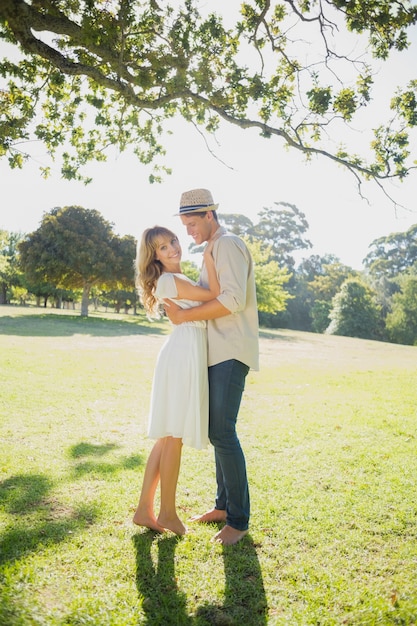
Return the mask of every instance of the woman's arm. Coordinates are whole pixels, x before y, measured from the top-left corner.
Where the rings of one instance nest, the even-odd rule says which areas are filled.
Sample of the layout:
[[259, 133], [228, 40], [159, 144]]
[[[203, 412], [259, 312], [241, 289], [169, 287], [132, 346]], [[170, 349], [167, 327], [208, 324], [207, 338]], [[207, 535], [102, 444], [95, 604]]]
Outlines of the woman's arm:
[[220, 286], [217, 273], [216, 267], [213, 256], [212, 251], [213, 253], [214, 240], [210, 240], [207, 244], [204, 250], [203, 257], [208, 276], [209, 290], [213, 297], [206, 299], [208, 300], [212, 299], [216, 297], [220, 294]]
[[214, 260], [212, 254], [213, 242], [208, 242], [204, 251], [204, 262], [207, 270], [209, 286], [207, 289], [197, 285], [193, 285], [187, 281], [175, 275], [174, 277], [177, 289], [179, 299], [198, 300], [196, 301], [206, 302], [214, 299], [220, 294], [220, 287], [217, 276]]

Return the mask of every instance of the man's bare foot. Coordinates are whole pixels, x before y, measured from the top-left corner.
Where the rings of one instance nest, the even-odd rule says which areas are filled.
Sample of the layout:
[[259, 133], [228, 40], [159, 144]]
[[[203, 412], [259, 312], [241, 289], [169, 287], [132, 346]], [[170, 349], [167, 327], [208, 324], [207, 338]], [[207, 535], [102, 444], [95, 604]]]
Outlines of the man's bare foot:
[[232, 527], [228, 525], [226, 525], [213, 537], [212, 542], [219, 543], [226, 546], [233, 545], [239, 542], [248, 532], [248, 530], [241, 531]]
[[137, 511], [136, 511], [133, 519], [133, 523], [139, 526], [147, 527], [151, 530], [162, 533], [166, 530], [162, 527], [154, 516]]
[[176, 534], [180, 536], [184, 535], [187, 530], [181, 520], [177, 517], [169, 518], [165, 518], [160, 514], [157, 519], [157, 523], [165, 529], [170, 530]]
[[220, 523], [226, 521], [226, 512], [227, 511], [213, 508], [203, 514], [194, 516], [189, 520], [190, 522], [207, 523]]

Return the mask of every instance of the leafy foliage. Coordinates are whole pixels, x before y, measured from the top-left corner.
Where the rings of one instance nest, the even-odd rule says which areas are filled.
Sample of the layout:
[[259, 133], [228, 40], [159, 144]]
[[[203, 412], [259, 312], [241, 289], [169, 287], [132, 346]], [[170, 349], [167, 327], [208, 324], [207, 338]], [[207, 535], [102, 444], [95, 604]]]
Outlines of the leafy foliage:
[[351, 268], [342, 264], [338, 258], [330, 254], [324, 256], [312, 255], [302, 260], [294, 272], [291, 285], [291, 293], [295, 298], [288, 303], [286, 326], [297, 329], [318, 332], [324, 332], [330, 322], [328, 315], [331, 309], [332, 299], [340, 289], [343, 282], [349, 277], [358, 274]]
[[401, 291], [393, 295], [392, 300], [392, 310], [387, 316], [386, 325], [390, 339], [396, 343], [401, 343], [411, 345], [417, 345], [417, 276], [415, 273], [402, 276], [399, 280]]
[[311, 242], [304, 237], [308, 229], [308, 223], [303, 212], [298, 209], [295, 205], [285, 202], [274, 202], [276, 208], [265, 208], [260, 211], [258, 223], [249, 230], [250, 237], [263, 241], [265, 245], [270, 245], [272, 258], [277, 261], [280, 267], [286, 267], [290, 272], [293, 270], [295, 263], [293, 252], [312, 247]]
[[182, 261], [181, 266], [182, 272], [192, 280], [197, 283], [199, 276], [199, 270], [195, 263], [194, 263], [190, 261]]
[[338, 335], [368, 339], [374, 339], [378, 337], [378, 332], [380, 324], [380, 310], [375, 301], [375, 294], [360, 279], [354, 278], [350, 278], [344, 282], [340, 290], [333, 299], [333, 307], [330, 313], [331, 322], [327, 330], [328, 333]]
[[343, 283], [349, 278], [354, 277], [358, 277], [358, 273], [348, 266], [344, 265], [340, 261], [336, 260], [330, 263], [325, 262], [322, 266], [321, 272], [316, 274], [308, 284], [308, 288], [314, 299], [316, 299], [330, 302], [334, 296], [338, 293]]
[[114, 233], [112, 225], [96, 210], [90, 210], [75, 206], [56, 208], [45, 214], [39, 228], [24, 239], [19, 245], [22, 266], [28, 279], [34, 283], [50, 283], [57, 288], [68, 289], [83, 288], [83, 294], [81, 315], [88, 315], [88, 301], [91, 288], [95, 285], [117, 285], [129, 279], [133, 288], [133, 261], [135, 254], [135, 242], [133, 237], [118, 238]]
[[292, 296], [284, 289], [284, 285], [290, 280], [291, 276], [286, 268], [280, 267], [276, 260], [271, 260], [271, 247], [264, 245], [260, 240], [251, 241], [246, 237], [246, 242], [251, 253], [255, 267], [254, 271], [255, 276], [258, 310], [264, 313], [274, 313], [285, 310], [287, 302]]
[[417, 223], [404, 232], [391, 233], [390, 235], [376, 239], [369, 245], [370, 251], [364, 260], [364, 264], [372, 276], [377, 278], [383, 276], [393, 278], [417, 264]]
[[316, 300], [311, 308], [311, 316], [312, 322], [311, 327], [314, 332], [320, 333], [324, 333], [328, 327], [330, 322], [330, 315], [332, 307], [331, 302], [324, 300]]
[[28, 155], [22, 152], [21, 142], [35, 139], [43, 143], [52, 157], [60, 156], [64, 178], [84, 178], [79, 169], [93, 159], [104, 160], [106, 147], [114, 144], [120, 151], [131, 147], [142, 163], [154, 165], [150, 180], [159, 181], [164, 171], [169, 171], [164, 163], [163, 132], [169, 130], [169, 120], [178, 115], [212, 134], [223, 120], [244, 129], [255, 128], [265, 137], [278, 137], [284, 145], [303, 151], [307, 157], [319, 154], [345, 166], [357, 176], [378, 180], [393, 177], [404, 178], [413, 165], [409, 153], [409, 131], [417, 124], [416, 81], [411, 82], [391, 99], [392, 119], [376, 121], [375, 134], [370, 146], [373, 156], [357, 155], [353, 147], [329, 147], [329, 135], [337, 146], [340, 121], [349, 122], [372, 101], [373, 67], [367, 58], [345, 52], [354, 49], [360, 34], [364, 50], [367, 43], [374, 56], [385, 61], [391, 50], [404, 51], [408, 46], [407, 29], [417, 22], [417, 7], [408, 1], [392, 3], [385, 0], [314, 2], [280, 2], [268, 0], [241, 3], [240, 12], [229, 5], [224, 17], [204, 10], [194, 0], [172, 3], [135, 0], [90, 1], [74, 0], [2, 0], [0, 4], [0, 37], [13, 48], [11, 53], [0, 64], [0, 74], [6, 81], [0, 95], [0, 155], [8, 158], [11, 167], [21, 167]]
[[22, 281], [22, 275], [18, 266], [18, 245], [23, 236], [19, 233], [10, 233], [0, 229], [0, 304], [7, 304], [10, 300], [11, 290], [21, 287]]

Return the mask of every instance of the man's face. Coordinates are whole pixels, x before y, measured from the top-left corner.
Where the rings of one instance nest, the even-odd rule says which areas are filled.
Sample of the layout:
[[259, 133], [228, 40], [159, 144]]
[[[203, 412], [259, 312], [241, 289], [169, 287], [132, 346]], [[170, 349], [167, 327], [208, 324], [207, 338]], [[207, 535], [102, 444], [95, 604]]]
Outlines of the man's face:
[[188, 235], [192, 237], [197, 245], [200, 245], [211, 237], [212, 233], [212, 229], [213, 219], [209, 219], [213, 215], [209, 212], [202, 214], [189, 214], [181, 215], [181, 220], [185, 227]]

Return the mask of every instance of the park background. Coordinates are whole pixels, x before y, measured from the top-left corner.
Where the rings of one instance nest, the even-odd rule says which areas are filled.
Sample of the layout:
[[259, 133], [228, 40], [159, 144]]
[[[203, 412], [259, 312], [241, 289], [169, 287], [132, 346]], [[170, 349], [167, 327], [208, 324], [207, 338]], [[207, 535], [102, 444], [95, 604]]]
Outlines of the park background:
[[[417, 622], [416, 377], [416, 347], [346, 337], [261, 328], [261, 371], [250, 373], [238, 428], [247, 457], [253, 509], [250, 534], [236, 547], [224, 548], [209, 543], [215, 528], [198, 527], [183, 538], [155, 535], [133, 527], [131, 521], [150, 444], [144, 436], [153, 365], [169, 328], [165, 321], [150, 324], [143, 314], [125, 315], [91, 310], [88, 319], [64, 310], [11, 306], [0, 306], [0, 439], [0, 623], [10, 626], [233, 625], [410, 625]], [[215, 151], [229, 168], [209, 154], [202, 138], [180, 121], [167, 142], [167, 161], [175, 171], [162, 185], [149, 185], [147, 170], [128, 155], [110, 154], [108, 163], [94, 166], [92, 185], [61, 181], [57, 169], [46, 182], [39, 177], [38, 166], [46, 157], [34, 147], [33, 158], [22, 171], [12, 171], [0, 163], [2, 194], [0, 229], [27, 233], [37, 228], [44, 212], [56, 206], [78, 205], [97, 210], [114, 223], [117, 232], [138, 237], [142, 230], [158, 221], [178, 231], [186, 251], [188, 244], [175, 213], [182, 190], [198, 186], [210, 187], [223, 212], [243, 213], [253, 220], [260, 209], [281, 201], [292, 203], [307, 215], [315, 253], [335, 253], [343, 262], [359, 269], [371, 240], [415, 225], [415, 175], [391, 190], [404, 208], [396, 207], [373, 188], [366, 188], [371, 205], [359, 199], [354, 181], [347, 172], [320, 159], [306, 165], [300, 155], [283, 151], [277, 140], [263, 140], [252, 131], [222, 128]], [[185, 451], [178, 494], [179, 508], [184, 518], [212, 505], [214, 480], [212, 450], [200, 453]], [[397, 55], [381, 72], [380, 99], [399, 80], [413, 77], [416, 56], [414, 35], [410, 55]], [[359, 142], [370, 123], [365, 118], [355, 132]]]

